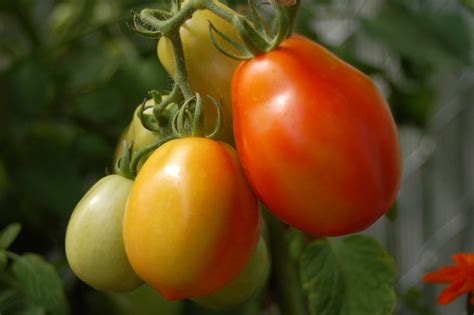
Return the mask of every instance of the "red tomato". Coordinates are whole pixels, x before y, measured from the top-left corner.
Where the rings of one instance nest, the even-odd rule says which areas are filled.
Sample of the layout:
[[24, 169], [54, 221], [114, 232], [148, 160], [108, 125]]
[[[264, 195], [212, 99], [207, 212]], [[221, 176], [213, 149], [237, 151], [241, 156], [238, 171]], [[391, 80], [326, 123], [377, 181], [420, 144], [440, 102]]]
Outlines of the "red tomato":
[[311, 234], [326, 236], [342, 235], [363, 230], [385, 213], [394, 201], [399, 188], [401, 173], [401, 158], [396, 126], [385, 100], [368, 77], [314, 42], [299, 36], [294, 36], [285, 40], [279, 48], [241, 63], [233, 74], [232, 83], [232, 96], [235, 138], [240, 158], [249, 181], [264, 204], [283, 221]]

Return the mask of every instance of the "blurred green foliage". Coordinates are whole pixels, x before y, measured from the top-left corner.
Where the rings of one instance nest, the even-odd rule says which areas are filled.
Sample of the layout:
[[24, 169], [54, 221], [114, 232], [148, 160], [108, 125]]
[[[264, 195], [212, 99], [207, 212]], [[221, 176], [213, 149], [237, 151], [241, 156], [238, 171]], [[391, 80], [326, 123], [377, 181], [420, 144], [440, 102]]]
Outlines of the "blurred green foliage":
[[[51, 276], [52, 286], [57, 286], [60, 278], [66, 293], [68, 306], [72, 314], [167, 314], [259, 314], [259, 301], [253, 301], [237, 309], [222, 313], [205, 311], [192, 303], [167, 303], [147, 287], [127, 295], [108, 294], [95, 291], [78, 281], [69, 271], [64, 255], [63, 242], [66, 224], [74, 205], [91, 185], [109, 169], [119, 135], [129, 122], [134, 109], [151, 89], [168, 90], [170, 82], [156, 58], [155, 42], [135, 36], [126, 26], [130, 10], [160, 6], [163, 2], [136, 0], [16, 0], [0, 0], [0, 227], [20, 221], [24, 229], [10, 250], [17, 253], [34, 252], [44, 256], [26, 255], [20, 261], [34, 265], [45, 273], [58, 273], [58, 277]], [[298, 31], [320, 42], [363, 71], [382, 80], [387, 88], [386, 92], [398, 123], [426, 127], [438, 96], [432, 77], [447, 72], [458, 72], [472, 65], [471, 35], [467, 20], [473, 18], [459, 8], [446, 11], [435, 10], [429, 5], [437, 0], [386, 0], [372, 18], [346, 10], [355, 2], [323, 0], [308, 0], [303, 3], [297, 26]], [[314, 25], [315, 19], [322, 18], [318, 11], [331, 16], [355, 20], [358, 26], [339, 44], [331, 43]], [[0, 280], [0, 305], [17, 294], [9, 289], [13, 284], [24, 281], [22, 265], [17, 262]], [[372, 62], [358, 53], [361, 38], [369, 39], [397, 64], [395, 71], [384, 63]], [[29, 313], [44, 314], [50, 306], [37, 305]], [[474, 8], [471, 0], [459, 0], [469, 9]], [[7, 256], [0, 254], [0, 266], [5, 266]], [[56, 271], [50, 268], [47, 261], [53, 264]], [[246, 1], [228, 1], [232, 4]]]

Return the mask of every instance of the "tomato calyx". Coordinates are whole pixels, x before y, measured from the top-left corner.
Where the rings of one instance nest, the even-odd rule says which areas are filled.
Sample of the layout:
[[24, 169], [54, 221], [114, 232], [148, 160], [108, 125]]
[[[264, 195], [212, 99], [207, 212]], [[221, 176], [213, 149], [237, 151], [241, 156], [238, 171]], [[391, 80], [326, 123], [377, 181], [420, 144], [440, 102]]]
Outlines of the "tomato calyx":
[[115, 169], [117, 174], [124, 177], [129, 179], [133, 179], [134, 177], [131, 172], [129, 167], [132, 155], [132, 146], [129, 142], [125, 141], [120, 145], [124, 146], [123, 147], [122, 154], [117, 160]]
[[[180, 0], [172, 1], [171, 9], [167, 11], [152, 9], [144, 9], [138, 14], [132, 11], [133, 23], [129, 23], [129, 28], [141, 35], [150, 38], [157, 39], [163, 36], [167, 37], [173, 42], [173, 46], [179, 43], [175, 40], [183, 23], [190, 18], [198, 10], [208, 10], [232, 24], [241, 37], [244, 45], [240, 45], [225, 35], [209, 21], [209, 30], [214, 46], [225, 55], [235, 59], [250, 59], [257, 55], [273, 50], [286, 38], [291, 34], [295, 17], [300, 4], [301, 0], [283, 1], [272, 0], [270, 3], [274, 11], [273, 25], [274, 32], [268, 32], [264, 20], [259, 14], [254, 1], [249, 1], [249, 16], [247, 17], [234, 11], [229, 8], [218, 5], [212, 0], [189, 0], [182, 5]], [[232, 51], [223, 47], [214, 39], [218, 36], [231, 46]], [[179, 44], [174, 48], [179, 51]], [[175, 81], [180, 85], [179, 80]], [[238, 51], [237, 55], [234, 51]]]
[[216, 123], [213, 131], [205, 136], [204, 129], [204, 120], [202, 99], [198, 92], [196, 95], [185, 101], [185, 102], [174, 116], [171, 124], [174, 136], [177, 138], [191, 137], [203, 137], [211, 139], [215, 139], [221, 133], [223, 126], [223, 113], [221, 104], [212, 97], [208, 96], [211, 101], [215, 106], [217, 114]]
[[[179, 89], [175, 86], [168, 96], [163, 96], [158, 90], [153, 90], [148, 92], [155, 105], [147, 107], [147, 100], [145, 99], [140, 106], [140, 108], [137, 113], [138, 117], [145, 128], [151, 131], [158, 132], [165, 134], [169, 131], [170, 122], [178, 109], [178, 103], [180, 100]], [[152, 115], [146, 112], [152, 107]]]
[[[251, 59], [260, 54], [268, 52], [279, 46], [281, 42], [291, 34], [292, 26], [291, 16], [289, 13], [291, 6], [284, 6], [272, 1], [271, 3], [274, 9], [274, 18], [275, 32], [269, 32], [262, 17], [258, 12], [257, 8], [253, 2], [249, 1], [250, 18], [247, 18], [241, 15], [235, 15], [232, 20], [232, 24], [239, 34], [244, 45], [241, 45], [226, 36], [209, 22], [209, 28], [210, 36], [215, 48], [225, 55], [231, 58], [241, 60]], [[234, 52], [227, 49], [218, 43], [215, 37], [217, 35], [240, 54], [235, 54]]]
[[[151, 103], [146, 100], [141, 104], [136, 113], [145, 128], [156, 133], [157, 137], [156, 142], [144, 147], [139, 146], [140, 149], [134, 153], [133, 147], [134, 143], [129, 141], [123, 141], [123, 147], [122, 154], [117, 161], [116, 169], [118, 174], [129, 179], [133, 179], [137, 174], [140, 161], [160, 146], [173, 139], [189, 137], [204, 137], [210, 139], [215, 139], [219, 136], [223, 129], [223, 112], [221, 104], [213, 98], [208, 96], [216, 109], [216, 121], [214, 129], [208, 134], [205, 135], [203, 106], [202, 99], [198, 93], [187, 100], [180, 106], [172, 101], [174, 97], [173, 93], [164, 98], [157, 90], [148, 92], [153, 99], [155, 105], [146, 107]], [[149, 115], [151, 107], [153, 110], [153, 115]]]

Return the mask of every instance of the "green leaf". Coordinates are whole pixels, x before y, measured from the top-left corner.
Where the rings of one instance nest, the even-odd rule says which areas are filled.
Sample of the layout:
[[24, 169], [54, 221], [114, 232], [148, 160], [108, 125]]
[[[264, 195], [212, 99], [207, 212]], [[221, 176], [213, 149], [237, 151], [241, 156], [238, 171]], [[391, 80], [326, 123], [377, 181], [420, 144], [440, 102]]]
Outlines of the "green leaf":
[[464, 7], [472, 13], [474, 14], [474, 0], [460, 0], [461, 4], [465, 6]]
[[300, 231], [296, 229], [292, 228], [285, 233], [286, 240], [287, 238], [288, 247], [291, 258], [295, 261], [297, 261], [303, 252], [307, 242], [307, 240], [304, 234]]
[[395, 294], [392, 285], [395, 275], [395, 267], [393, 259], [374, 238], [362, 235], [355, 235], [340, 239], [329, 238], [317, 240], [307, 247], [300, 261], [301, 273], [303, 287], [307, 294], [310, 313], [314, 315], [387, 315], [392, 314], [395, 304]]
[[387, 212], [385, 215], [385, 216], [391, 223], [395, 222], [398, 217], [398, 206], [396, 202], [392, 205], [392, 206]]
[[46, 315], [46, 312], [44, 308], [32, 305], [25, 308], [20, 311], [17, 312], [13, 315]]
[[38, 117], [51, 111], [57, 91], [51, 71], [52, 69], [46, 64], [44, 59], [31, 56], [32, 58], [23, 59], [23, 61], [16, 64], [10, 71], [5, 74], [6, 96], [9, 101], [6, 110], [31, 117]]
[[0, 250], [4, 250], [8, 248], [13, 242], [15, 240], [21, 229], [21, 225], [18, 223], [13, 223], [8, 226], [1, 232], [0, 237]]
[[401, 88], [393, 82], [389, 82], [391, 90], [389, 101], [392, 106], [391, 108], [397, 124], [414, 124], [421, 127], [426, 127], [434, 107], [436, 99], [436, 91], [432, 88], [426, 85], [421, 85], [408, 89]]
[[68, 77], [68, 88], [77, 91], [90, 91], [110, 80], [116, 72], [119, 66], [120, 59], [119, 52], [115, 47], [106, 42], [102, 46], [96, 47], [100, 50], [88, 49], [78, 50], [74, 52], [74, 58], [69, 59], [67, 64], [64, 65], [62, 70]]
[[150, 314], [156, 313], [158, 309], [164, 314], [169, 315], [178, 315], [182, 313], [182, 306], [180, 301], [165, 301], [156, 291], [146, 284], [133, 291], [125, 294], [120, 293], [104, 293], [113, 303], [117, 309], [116, 314], [121, 315]]
[[423, 301], [423, 295], [420, 289], [414, 287], [412, 287], [401, 293], [400, 296], [401, 303], [409, 310], [414, 314], [421, 315], [434, 315], [436, 314], [432, 305], [428, 304]]
[[47, 262], [40, 256], [33, 254], [25, 254], [25, 255], [14, 258], [13, 271], [19, 282], [24, 293], [33, 305], [44, 308], [48, 313], [55, 314], [67, 314], [67, 309], [64, 291], [61, 280], [59, 276], [52, 265]]
[[439, 14], [429, 14], [425, 16], [424, 24], [431, 33], [435, 36], [439, 43], [443, 45], [447, 52], [465, 64], [469, 64], [471, 43], [470, 42], [471, 38], [468, 24], [461, 14], [453, 13], [445, 13]]
[[8, 261], [8, 259], [6, 253], [4, 251], [0, 251], [0, 273], [4, 271], [3, 270], [6, 268]]
[[14, 314], [16, 311], [24, 309], [27, 305], [24, 300], [24, 298], [21, 293], [21, 292], [16, 289], [7, 288], [3, 289], [3, 287], [1, 292], [0, 290], [0, 314]]

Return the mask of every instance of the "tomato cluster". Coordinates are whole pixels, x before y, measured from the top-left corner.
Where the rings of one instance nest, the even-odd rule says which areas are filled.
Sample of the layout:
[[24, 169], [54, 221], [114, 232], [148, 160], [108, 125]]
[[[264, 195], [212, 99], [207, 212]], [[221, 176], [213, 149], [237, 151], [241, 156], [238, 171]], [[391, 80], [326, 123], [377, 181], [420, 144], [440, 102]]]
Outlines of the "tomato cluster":
[[[243, 302], [264, 286], [269, 272], [269, 256], [266, 243], [260, 234], [261, 216], [259, 210], [259, 201], [284, 222], [312, 235], [321, 236], [335, 236], [357, 232], [370, 225], [386, 212], [394, 201], [400, 184], [401, 162], [396, 127], [388, 106], [370, 79], [317, 44], [300, 36], [289, 37], [276, 49], [239, 63], [218, 52], [209, 38], [208, 21], [232, 38], [239, 38], [230, 24], [207, 11], [198, 11], [180, 28], [190, 85], [195, 92], [222, 100], [225, 125], [220, 142], [202, 137], [183, 137], [166, 142], [140, 161], [138, 174], [134, 180], [115, 175], [106, 176], [86, 194], [73, 212], [66, 234], [66, 253], [71, 268], [79, 278], [97, 289], [117, 291], [132, 290], [144, 281], [170, 300], [188, 298], [207, 306], [217, 308]], [[122, 139], [133, 144], [132, 157], [142, 149], [158, 141], [164, 134], [145, 129], [136, 113]], [[161, 38], [157, 50], [159, 59], [173, 78], [175, 74], [172, 45], [167, 38]], [[205, 129], [210, 130], [216, 116], [207, 102], [204, 107]]]

